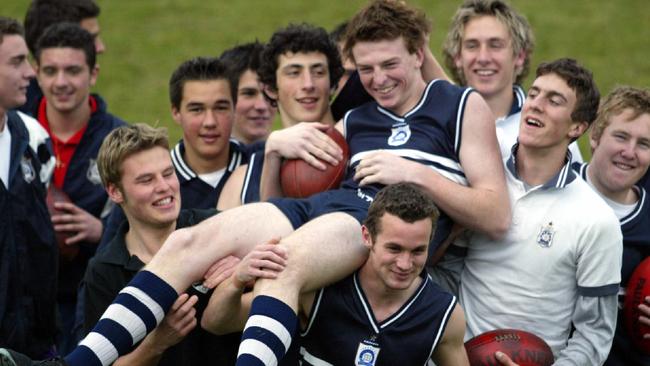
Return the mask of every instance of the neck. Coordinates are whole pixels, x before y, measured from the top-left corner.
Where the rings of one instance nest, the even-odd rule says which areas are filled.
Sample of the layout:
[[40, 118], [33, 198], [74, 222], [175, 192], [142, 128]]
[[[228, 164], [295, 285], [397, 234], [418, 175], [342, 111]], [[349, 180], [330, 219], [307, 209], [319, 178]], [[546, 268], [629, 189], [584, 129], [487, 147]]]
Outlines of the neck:
[[329, 107], [327, 109], [320, 119], [316, 121], [296, 121], [289, 117], [283, 110], [280, 105], [278, 109], [280, 112], [282, 128], [287, 128], [295, 125], [301, 122], [318, 122], [329, 125], [334, 126], [336, 123], [332, 115], [331, 110]]
[[421, 99], [427, 84], [420, 76], [413, 82], [415, 83], [411, 89], [410, 94], [403, 104], [397, 107], [393, 112], [399, 116], [402, 116], [414, 108]]
[[57, 110], [49, 103], [46, 106], [46, 112], [47, 120], [49, 124], [50, 130], [56, 137], [64, 141], [66, 141], [89, 122], [91, 114], [91, 109], [89, 103], [83, 103], [80, 107], [68, 112], [61, 112]]
[[376, 272], [367, 263], [359, 270], [359, 277], [360, 285], [369, 302], [376, 320], [380, 322], [386, 319], [398, 311], [415, 292], [420, 284], [422, 280], [419, 275], [407, 289], [392, 289], [387, 287], [384, 282], [379, 279]]
[[613, 191], [607, 188], [605, 185], [601, 184], [601, 180], [594, 174], [594, 170], [590, 164], [587, 168], [587, 179], [590, 185], [591, 185], [597, 190], [600, 195], [609, 199], [615, 202], [626, 205], [635, 204], [639, 199], [635, 190], [631, 187], [623, 190]]
[[224, 168], [226, 166], [230, 148], [229, 141], [227, 145], [216, 157], [207, 159], [201, 156], [195, 151], [185, 144], [184, 159], [196, 174], [205, 174], [214, 172]]
[[520, 145], [516, 153], [516, 163], [517, 173], [521, 180], [532, 186], [536, 186], [545, 183], [557, 174], [560, 169], [565, 165], [567, 146], [562, 149], [561, 146], [555, 146], [547, 149], [529, 148]]
[[125, 239], [127, 248], [130, 254], [135, 255], [146, 265], [162, 246], [167, 238], [175, 229], [176, 223], [175, 221], [171, 224], [165, 227], [155, 227], [137, 222], [133, 222], [136, 220], [129, 220], [129, 224], [130, 226]]
[[499, 94], [490, 96], [483, 96], [486, 102], [490, 108], [496, 118], [506, 117], [509, 113], [512, 107], [514, 96], [512, 90], [506, 89]]

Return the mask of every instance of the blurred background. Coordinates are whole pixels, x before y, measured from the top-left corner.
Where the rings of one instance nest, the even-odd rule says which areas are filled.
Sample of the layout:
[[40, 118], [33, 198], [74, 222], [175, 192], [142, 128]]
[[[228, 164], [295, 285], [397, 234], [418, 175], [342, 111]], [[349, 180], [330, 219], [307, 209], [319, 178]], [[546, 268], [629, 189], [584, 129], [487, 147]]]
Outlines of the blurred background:
[[[257, 39], [264, 43], [274, 30], [291, 22], [308, 22], [322, 26], [329, 30], [350, 17], [367, 2], [363, 0], [311, 0], [307, 1], [285, 0], [95, 0], [101, 8], [100, 22], [101, 34], [108, 50], [99, 58], [101, 70], [98, 82], [94, 89], [106, 99], [111, 112], [130, 122], [144, 122], [168, 127], [172, 141], [178, 140], [182, 134], [171, 118], [167, 84], [172, 71], [183, 61], [195, 56], [218, 56], [224, 49]], [[573, 57], [591, 69], [603, 95], [610, 91], [616, 84], [628, 84], [643, 87], [650, 87], [650, 2], [645, 0], [510, 0], [511, 4], [528, 18], [534, 30], [537, 44], [532, 60], [531, 71], [541, 62], [561, 57]], [[425, 10], [434, 23], [430, 46], [435, 56], [441, 60], [442, 43], [452, 17], [461, 0], [413, 0], [408, 2]], [[0, 14], [23, 20], [29, 0], [2, 0]], [[587, 140], [583, 137], [581, 144], [585, 157], [589, 156]], [[523, 87], [528, 87], [533, 79], [530, 74]]]

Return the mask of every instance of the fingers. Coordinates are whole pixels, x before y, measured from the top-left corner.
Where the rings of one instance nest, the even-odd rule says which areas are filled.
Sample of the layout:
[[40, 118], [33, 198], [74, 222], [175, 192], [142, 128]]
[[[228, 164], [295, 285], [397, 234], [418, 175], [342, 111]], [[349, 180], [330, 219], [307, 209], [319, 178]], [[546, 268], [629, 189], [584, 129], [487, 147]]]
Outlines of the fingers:
[[498, 350], [495, 354], [496, 359], [498, 360], [501, 365], [506, 366], [519, 366], [519, 365], [513, 362], [508, 356], [503, 353], [499, 351]]
[[237, 266], [241, 260], [234, 256], [227, 256], [218, 261], [214, 264], [211, 267], [208, 271], [204, 276], [204, 286], [211, 289], [217, 286], [226, 279], [231, 276]]

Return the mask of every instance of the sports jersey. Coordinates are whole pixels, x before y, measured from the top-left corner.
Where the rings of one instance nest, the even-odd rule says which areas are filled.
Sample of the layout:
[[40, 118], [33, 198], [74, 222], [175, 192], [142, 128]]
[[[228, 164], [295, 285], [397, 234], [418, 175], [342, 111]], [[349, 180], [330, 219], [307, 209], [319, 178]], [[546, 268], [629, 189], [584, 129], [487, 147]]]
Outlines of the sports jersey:
[[381, 322], [376, 321], [369, 302], [361, 286], [358, 272], [338, 282], [322, 289], [316, 294], [306, 329], [301, 333], [300, 352], [303, 365], [361, 365], [365, 366], [426, 365], [440, 341], [456, 303], [454, 296], [439, 289], [423, 271], [421, 275], [422, 281], [418, 289], [393, 315]]
[[45, 201], [46, 192], [45, 184], [40, 178], [41, 160], [38, 155], [30, 146], [31, 137], [18, 112], [8, 111], [6, 128], [11, 134], [9, 181], [8, 187], [0, 180], [0, 344], [36, 358], [45, 357], [54, 344], [56, 333], [55, 309], [57, 277], [58, 250], [55, 243], [54, 233]]
[[[465, 311], [467, 324], [466, 339], [493, 329], [506, 328], [522, 329], [537, 334], [549, 344], [556, 359], [567, 344], [573, 321], [595, 317], [614, 323], [615, 310], [595, 308], [584, 311], [577, 304], [583, 299], [610, 298], [617, 293], [620, 280], [619, 268], [621, 264], [621, 234], [618, 222], [612, 211], [588, 185], [574, 173], [570, 166], [571, 157], [568, 151], [565, 165], [547, 183], [531, 188], [517, 177], [515, 159], [517, 145], [506, 165], [506, 181], [513, 214], [510, 228], [501, 240], [492, 240], [483, 234], [475, 233], [471, 235], [462, 273], [459, 299]], [[607, 327], [599, 327], [596, 323], [578, 325], [584, 328], [572, 336], [585, 338], [598, 348], [598, 357], [603, 359], [611, 337]]]
[[242, 186], [240, 197], [242, 204], [252, 203], [260, 201], [260, 185], [264, 162], [264, 150], [253, 152], [250, 157]]
[[[384, 185], [376, 184], [360, 187], [353, 177], [356, 167], [363, 158], [375, 152], [382, 151], [424, 164], [452, 181], [466, 185], [467, 183], [458, 155], [460, 147], [463, 116], [468, 97], [473, 90], [468, 88], [461, 88], [442, 80], [435, 80], [427, 84], [418, 103], [408, 112], [401, 117], [373, 101], [348, 112], [343, 119], [344, 134], [350, 150], [350, 158], [345, 177], [339, 190], [330, 191], [315, 195], [305, 200], [270, 199], [289, 219], [295, 228], [318, 215], [330, 212], [341, 211], [351, 208], [352, 215], [359, 220], [364, 219], [368, 207], [375, 195]], [[451, 226], [451, 220], [445, 215], [441, 215], [434, 243], [439, 243], [447, 236]], [[309, 206], [309, 211], [301, 210], [305, 206]], [[294, 210], [301, 211], [297, 215]]]
[[[623, 250], [621, 276], [621, 287], [619, 291], [619, 309], [622, 309], [626, 286], [634, 270], [640, 262], [650, 255], [650, 204], [645, 189], [640, 186], [634, 186], [639, 198], [633, 211], [624, 217], [620, 218], [619, 221], [623, 237]], [[631, 345], [623, 324], [622, 311], [619, 311], [615, 339], [609, 357], [605, 365], [645, 365], [650, 364], [650, 356], [643, 355]], [[571, 167], [588, 183], [587, 172], [589, 164], [585, 163], [574, 163]]]
[[179, 141], [171, 151], [171, 157], [180, 183], [181, 203], [181, 208], [212, 208], [216, 207], [217, 201], [224, 185], [230, 175], [238, 166], [246, 163], [248, 159], [243, 145], [236, 141], [231, 139], [229, 145], [229, 155], [225, 173], [216, 187], [214, 187], [200, 179], [199, 175], [195, 172], [184, 159], [185, 148], [183, 140]]
[[[136, 256], [131, 254], [128, 250], [125, 238], [128, 228], [128, 222], [123, 222], [114, 238], [105, 249], [98, 253], [90, 262], [84, 278], [85, 292], [84, 320], [86, 332], [90, 331], [121, 289], [126, 286], [136, 273], [144, 267], [144, 263]], [[182, 341], [166, 350], [157, 365], [161, 366], [182, 365], [234, 365], [241, 334], [236, 333], [220, 336], [214, 335], [204, 330], [197, 324], [196, 328], [189, 333]], [[216, 210], [181, 210], [178, 217], [176, 228], [182, 228], [192, 226], [215, 214]], [[196, 295], [199, 299], [195, 307], [197, 311], [196, 317], [199, 321], [212, 293], [199, 286], [192, 286], [186, 291], [190, 296]]]

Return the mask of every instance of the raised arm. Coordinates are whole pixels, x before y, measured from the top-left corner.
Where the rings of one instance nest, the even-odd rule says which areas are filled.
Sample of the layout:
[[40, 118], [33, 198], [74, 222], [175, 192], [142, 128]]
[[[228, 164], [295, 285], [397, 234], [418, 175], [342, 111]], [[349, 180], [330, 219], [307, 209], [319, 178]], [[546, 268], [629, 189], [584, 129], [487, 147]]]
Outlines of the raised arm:
[[244, 289], [251, 286], [257, 278], [276, 278], [278, 272], [283, 271], [287, 256], [283, 248], [277, 245], [277, 239], [268, 243], [259, 245], [242, 259], [231, 276], [216, 287], [204, 312], [201, 321], [201, 326], [208, 331], [215, 334], [225, 334], [243, 330], [248, 316], [253, 298], [253, 292], [244, 293]]

